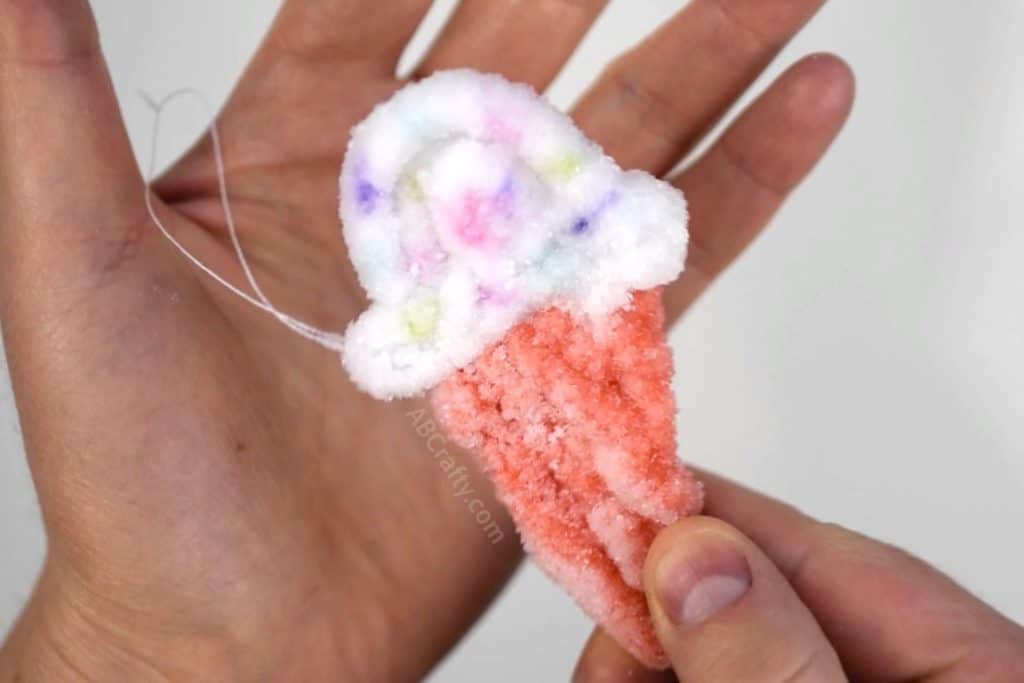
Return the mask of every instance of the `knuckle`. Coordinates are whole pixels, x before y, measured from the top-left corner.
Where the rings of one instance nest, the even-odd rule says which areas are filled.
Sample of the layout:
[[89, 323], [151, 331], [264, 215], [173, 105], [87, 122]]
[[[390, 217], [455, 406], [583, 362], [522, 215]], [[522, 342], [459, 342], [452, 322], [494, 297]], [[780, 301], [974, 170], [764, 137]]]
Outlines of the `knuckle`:
[[58, 67], [93, 58], [99, 54], [98, 34], [89, 3], [85, 0], [0, 0], [0, 37], [0, 55], [5, 62], [42, 67]]
[[548, 4], [552, 6], [555, 10], [564, 10], [572, 12], [584, 12], [591, 13], [601, 9], [608, 4], [609, 0], [549, 0]]
[[613, 66], [610, 75], [623, 110], [630, 112], [630, 118], [638, 123], [640, 131], [653, 137], [661, 142], [676, 145], [679, 127], [683, 114], [670, 95], [643, 73], [629, 66], [624, 61]]
[[747, 152], [735, 145], [728, 136], [722, 138], [718, 147], [721, 158], [737, 177], [743, 181], [752, 191], [764, 193], [773, 201], [778, 202], [782, 201], [791, 189], [791, 184], [788, 180], [781, 182], [777, 179], [769, 177], [762, 167], [751, 160]]
[[1009, 683], [1024, 680], [1024, 634], [1020, 633], [1012, 635], [994, 635], [990, 630], [984, 633], [980, 633], [963, 647], [957, 656], [953, 658], [941, 669], [941, 673], [953, 676], [961, 676], [965, 679], [990, 681], [994, 683]]
[[796, 558], [789, 563], [787, 567], [782, 567], [783, 572], [789, 582], [799, 593], [803, 587], [811, 583], [817, 574], [820, 563], [829, 561], [836, 553], [853, 552], [853, 538], [857, 535], [838, 524], [806, 518], [807, 526], [802, 535], [802, 548]]
[[775, 680], [779, 683], [819, 683], [838, 680], [845, 680], [839, 673], [841, 669], [836, 653], [822, 638], [817, 643], [796, 652], [779, 677]]
[[710, 5], [718, 15], [720, 21], [726, 28], [726, 33], [732, 36], [734, 42], [738, 37], [755, 51], [765, 50], [775, 51], [781, 47], [780, 40], [764, 32], [757, 23], [751, 21], [743, 15], [741, 8], [734, 7], [732, 0], [709, 0]]

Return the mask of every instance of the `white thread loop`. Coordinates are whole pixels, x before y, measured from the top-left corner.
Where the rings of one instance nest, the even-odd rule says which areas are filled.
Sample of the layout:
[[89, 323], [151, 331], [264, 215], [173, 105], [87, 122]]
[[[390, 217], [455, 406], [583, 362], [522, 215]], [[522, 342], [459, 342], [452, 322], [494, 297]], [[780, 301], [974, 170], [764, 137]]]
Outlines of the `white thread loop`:
[[[345, 336], [317, 328], [293, 317], [276, 308], [263, 291], [257, 281], [239, 240], [235, 221], [229, 199], [225, 167], [217, 120], [212, 114], [212, 108], [202, 93], [194, 89], [186, 88], [174, 91], [158, 102], [140, 90], [140, 95], [154, 112], [150, 161], [145, 190], [145, 202], [149, 215], [166, 239], [192, 263], [222, 286], [250, 304], [272, 315], [288, 328], [305, 338], [335, 352], [342, 352]], [[187, 95], [194, 96], [202, 103], [211, 121], [210, 132], [218, 180], [219, 194], [234, 251], [255, 297], [242, 290], [211, 269], [176, 239], [166, 227], [156, 213], [150, 184], [156, 172], [161, 118], [166, 107], [174, 100]]]

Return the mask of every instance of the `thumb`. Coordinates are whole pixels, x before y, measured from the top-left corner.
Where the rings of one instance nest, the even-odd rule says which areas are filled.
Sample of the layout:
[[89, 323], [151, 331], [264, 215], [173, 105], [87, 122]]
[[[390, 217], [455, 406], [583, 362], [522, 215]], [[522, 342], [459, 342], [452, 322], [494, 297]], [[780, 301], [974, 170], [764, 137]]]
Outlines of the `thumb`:
[[753, 542], [724, 522], [704, 516], [685, 519], [664, 530], [654, 542], [645, 564], [645, 586], [655, 628], [680, 681], [702, 683], [741, 681], [825, 682], [846, 680], [838, 656], [812, 615], [778, 569]]

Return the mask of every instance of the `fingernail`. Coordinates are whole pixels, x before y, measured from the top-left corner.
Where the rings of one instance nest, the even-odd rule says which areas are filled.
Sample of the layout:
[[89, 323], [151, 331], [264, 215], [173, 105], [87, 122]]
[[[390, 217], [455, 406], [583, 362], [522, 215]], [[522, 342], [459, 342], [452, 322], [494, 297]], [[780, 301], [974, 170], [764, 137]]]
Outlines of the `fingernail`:
[[655, 589], [657, 597], [666, 616], [674, 623], [681, 626], [693, 626], [704, 622], [740, 599], [749, 590], [751, 583], [750, 569], [745, 556], [735, 545], [725, 538], [705, 537], [697, 539], [690, 547], [677, 549], [666, 554], [656, 571]]

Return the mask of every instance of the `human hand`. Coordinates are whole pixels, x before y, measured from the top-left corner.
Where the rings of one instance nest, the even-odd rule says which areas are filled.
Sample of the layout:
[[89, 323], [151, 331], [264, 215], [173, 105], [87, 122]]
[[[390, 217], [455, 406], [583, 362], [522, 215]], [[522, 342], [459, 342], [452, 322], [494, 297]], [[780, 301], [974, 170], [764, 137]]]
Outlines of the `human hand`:
[[[507, 541], [494, 546], [464, 507], [406, 415], [415, 403], [379, 403], [353, 390], [335, 355], [317, 348], [235, 299], [193, 268], [158, 235], [144, 209], [143, 183], [127, 140], [85, 0], [0, 0], [0, 316], [27, 452], [43, 510], [50, 547], [39, 586], [0, 656], [0, 679], [304, 679], [411, 680], [420, 678], [452, 647], [509, 577], [521, 554], [503, 515]], [[261, 284], [278, 307], [323, 329], [342, 330], [365, 304], [339, 237], [336, 208], [337, 177], [350, 127], [403, 84], [393, 74], [400, 53], [429, 4], [428, 0], [289, 0], [220, 117], [232, 201], [241, 237]], [[822, 2], [816, 0], [695, 0], [655, 34], [611, 65], [573, 111], [578, 124], [625, 166], [666, 174], [695, 144]], [[852, 78], [839, 59], [817, 55], [793, 66], [697, 161], [674, 180], [688, 193], [693, 243], [686, 273], [666, 294], [670, 316], [675, 319], [756, 234], [837, 134], [852, 102]], [[605, 2], [466, 0], [416, 73], [461, 65], [496, 72], [543, 89], [551, 82]], [[242, 285], [221, 212], [211, 144], [207, 136], [154, 185], [158, 213], [175, 235], [213, 269]], [[474, 472], [475, 494], [497, 518], [500, 508]]]
[[687, 683], [748, 682], [911, 681], [951, 683], [957, 681], [1014, 682], [1024, 680], [1024, 630], [923, 562], [901, 550], [833, 525], [820, 523], [779, 502], [712, 475], [703, 474], [708, 493], [707, 516], [685, 519], [663, 531], [652, 547], [645, 569], [645, 585], [656, 628], [676, 673], [646, 671], [606, 635], [596, 630], [585, 648], [573, 680], [578, 683], [627, 680], [640, 683], [680, 680]]

